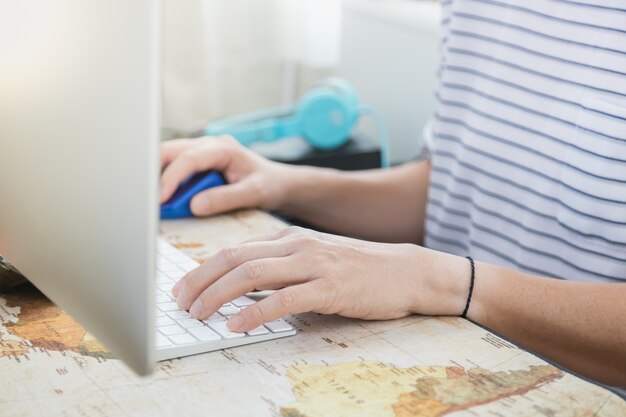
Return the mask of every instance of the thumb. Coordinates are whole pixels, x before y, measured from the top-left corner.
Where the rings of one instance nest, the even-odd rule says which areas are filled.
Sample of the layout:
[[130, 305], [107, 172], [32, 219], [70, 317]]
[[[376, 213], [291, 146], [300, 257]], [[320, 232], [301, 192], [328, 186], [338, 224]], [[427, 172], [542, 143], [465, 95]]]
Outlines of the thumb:
[[237, 209], [244, 208], [254, 207], [259, 205], [259, 197], [251, 181], [246, 180], [235, 183], [214, 187], [197, 194], [191, 201], [191, 211], [196, 216], [206, 216], [225, 212]]

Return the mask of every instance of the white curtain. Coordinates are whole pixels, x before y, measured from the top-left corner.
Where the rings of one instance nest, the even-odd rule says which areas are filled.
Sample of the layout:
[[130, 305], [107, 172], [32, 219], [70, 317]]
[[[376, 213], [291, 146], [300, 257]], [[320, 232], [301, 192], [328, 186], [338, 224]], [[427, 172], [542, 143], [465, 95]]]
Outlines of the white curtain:
[[207, 121], [224, 116], [293, 102], [309, 86], [318, 79], [333, 73], [339, 62], [341, 23], [341, 0], [166, 0], [164, 10], [164, 126], [171, 136], [195, 129]]

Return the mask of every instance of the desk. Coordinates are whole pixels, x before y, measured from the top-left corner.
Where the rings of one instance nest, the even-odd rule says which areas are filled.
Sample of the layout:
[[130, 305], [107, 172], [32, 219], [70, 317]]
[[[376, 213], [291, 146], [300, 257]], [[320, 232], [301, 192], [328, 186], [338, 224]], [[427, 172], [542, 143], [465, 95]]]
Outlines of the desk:
[[[455, 412], [459, 415], [575, 415], [626, 416], [626, 403], [610, 392], [556, 368], [480, 327], [460, 318], [438, 318], [415, 316], [387, 322], [370, 322], [313, 314], [303, 314], [287, 318], [301, 331], [293, 337], [158, 363], [152, 376], [141, 379], [108, 353], [85, 331], [32, 287], [27, 285], [0, 297], [0, 416], [7, 416], [325, 416], [439, 416]], [[285, 225], [269, 215], [253, 210], [213, 218], [163, 222], [160, 232], [164, 238], [200, 261], [224, 247], [255, 235], [277, 231]]]

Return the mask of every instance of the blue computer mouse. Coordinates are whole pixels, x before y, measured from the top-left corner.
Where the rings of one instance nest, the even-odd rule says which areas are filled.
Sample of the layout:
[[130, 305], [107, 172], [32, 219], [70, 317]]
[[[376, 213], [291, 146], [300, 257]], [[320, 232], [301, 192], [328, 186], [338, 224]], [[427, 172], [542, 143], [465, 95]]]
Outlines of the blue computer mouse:
[[181, 183], [176, 191], [169, 200], [161, 205], [160, 215], [162, 219], [173, 219], [193, 216], [190, 206], [191, 201], [194, 196], [200, 192], [216, 186], [224, 185], [225, 181], [221, 175], [215, 171], [208, 171], [195, 174], [186, 179]]

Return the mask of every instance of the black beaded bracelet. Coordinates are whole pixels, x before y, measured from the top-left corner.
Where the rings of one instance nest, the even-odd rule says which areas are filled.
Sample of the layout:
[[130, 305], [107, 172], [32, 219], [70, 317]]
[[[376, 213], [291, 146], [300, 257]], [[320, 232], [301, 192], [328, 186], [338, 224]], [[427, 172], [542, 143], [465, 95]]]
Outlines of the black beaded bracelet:
[[471, 268], [471, 274], [469, 290], [468, 297], [466, 303], [465, 309], [461, 315], [462, 318], [467, 318], [467, 314], [469, 309], [472, 296], [474, 287], [475, 277], [475, 267], [473, 258], [469, 256], [465, 257], [469, 260]]

